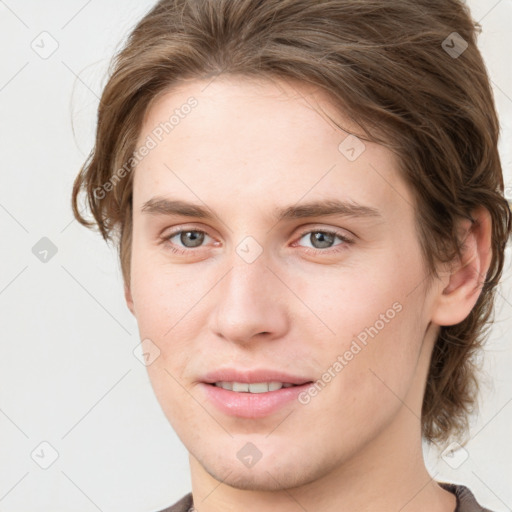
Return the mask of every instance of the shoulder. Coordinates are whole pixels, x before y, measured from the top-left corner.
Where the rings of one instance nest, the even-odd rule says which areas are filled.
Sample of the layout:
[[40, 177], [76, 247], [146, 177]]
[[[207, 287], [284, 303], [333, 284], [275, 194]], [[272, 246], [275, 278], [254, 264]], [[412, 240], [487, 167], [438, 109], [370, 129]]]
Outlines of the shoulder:
[[[492, 512], [489, 510], [484, 508], [478, 503], [470, 490], [465, 486], [448, 483], [443, 483], [439, 482], [439, 485], [456, 496], [457, 502], [457, 507], [455, 512]], [[173, 505], [158, 512], [188, 512], [192, 509], [193, 511], [193, 502], [192, 495], [190, 492]]]
[[173, 505], [163, 510], [158, 512], [188, 512], [193, 510], [193, 504], [192, 495], [193, 494], [189, 493]]
[[457, 507], [455, 512], [491, 512], [491, 511], [481, 506], [476, 500], [476, 499], [472, 493], [466, 486], [449, 483], [444, 483], [438, 482], [441, 487], [454, 494], [455, 494], [457, 501]]

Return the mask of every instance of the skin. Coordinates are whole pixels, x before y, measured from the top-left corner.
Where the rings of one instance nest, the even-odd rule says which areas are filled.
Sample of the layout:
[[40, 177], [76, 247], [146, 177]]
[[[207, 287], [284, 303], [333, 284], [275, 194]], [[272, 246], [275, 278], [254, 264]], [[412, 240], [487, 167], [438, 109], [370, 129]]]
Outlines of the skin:
[[[414, 219], [416, 205], [411, 192], [398, 173], [398, 158], [383, 146], [365, 141], [365, 152], [351, 162], [337, 148], [347, 135], [330, 121], [325, 113], [349, 126], [325, 95], [307, 84], [220, 76], [212, 82], [189, 81], [172, 88], [150, 107], [141, 130], [138, 145], [173, 111], [194, 95], [199, 104], [138, 165], [134, 175], [131, 277], [125, 289], [127, 303], [138, 322], [141, 339], [149, 338], [160, 348], [160, 355], [148, 368], [150, 380], [163, 411], [190, 454], [192, 489], [195, 508], [201, 512], [228, 511], [380, 511], [454, 511], [456, 497], [440, 488], [427, 472], [422, 456], [420, 413], [430, 355], [440, 325], [456, 324], [468, 315], [480, 292], [480, 281], [490, 263], [490, 217], [484, 209], [472, 212], [477, 221], [472, 229], [467, 221], [460, 224], [467, 241], [463, 261], [441, 271], [441, 277], [428, 286]], [[348, 349], [356, 336], [377, 321], [395, 302], [402, 308], [306, 406], [295, 401], [262, 419], [235, 418], [222, 413], [208, 401], [199, 384], [204, 373], [222, 366], [277, 369], [316, 380]], [[323, 216], [275, 221], [272, 210], [327, 198], [351, 201], [377, 209], [381, 217]], [[206, 206], [215, 214], [214, 220], [145, 212], [142, 206], [154, 197], [178, 199]], [[237, 244], [252, 235], [263, 251], [251, 264], [236, 254]], [[247, 469], [236, 456], [247, 442], [253, 443], [263, 455], [255, 465]], [[322, 247], [311, 236], [324, 231], [339, 231], [351, 244], [336, 237]], [[171, 231], [203, 230], [206, 234], [200, 245]], [[188, 251], [184, 254], [173, 253], [171, 247]]]

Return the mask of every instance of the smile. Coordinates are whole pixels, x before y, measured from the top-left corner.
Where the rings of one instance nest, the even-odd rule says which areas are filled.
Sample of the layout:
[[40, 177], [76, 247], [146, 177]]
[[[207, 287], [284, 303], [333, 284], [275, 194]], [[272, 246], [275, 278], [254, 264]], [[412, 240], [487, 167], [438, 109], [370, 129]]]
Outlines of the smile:
[[276, 391], [282, 388], [286, 388], [295, 386], [296, 385], [291, 383], [273, 382], [249, 383], [233, 382], [229, 382], [222, 381], [214, 383], [215, 386], [220, 387], [227, 390], [238, 392], [259, 393], [265, 393], [271, 391]]

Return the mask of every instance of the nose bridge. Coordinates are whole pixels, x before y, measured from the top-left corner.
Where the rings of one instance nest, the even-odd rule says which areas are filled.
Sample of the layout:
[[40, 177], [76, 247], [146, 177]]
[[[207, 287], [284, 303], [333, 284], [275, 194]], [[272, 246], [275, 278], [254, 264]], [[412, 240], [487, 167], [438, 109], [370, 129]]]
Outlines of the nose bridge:
[[260, 256], [253, 262], [247, 262], [237, 254], [232, 257], [232, 265], [231, 270], [226, 277], [225, 290], [226, 297], [232, 297], [238, 304], [242, 305], [247, 301], [256, 303], [268, 297], [268, 293], [272, 289], [267, 281], [272, 274], [267, 267], [267, 258]]
[[274, 275], [267, 267], [268, 259], [264, 253], [259, 254], [254, 260], [245, 257], [255, 248], [250, 246], [252, 242], [248, 241], [248, 245], [240, 244], [245, 251], [240, 254], [235, 250], [230, 260], [230, 269], [220, 284], [215, 299], [213, 328], [217, 334], [232, 341], [247, 341], [255, 335], [262, 333], [273, 336], [278, 336], [286, 328], [287, 322], [285, 307], [282, 301], [278, 299], [279, 294], [278, 281]]

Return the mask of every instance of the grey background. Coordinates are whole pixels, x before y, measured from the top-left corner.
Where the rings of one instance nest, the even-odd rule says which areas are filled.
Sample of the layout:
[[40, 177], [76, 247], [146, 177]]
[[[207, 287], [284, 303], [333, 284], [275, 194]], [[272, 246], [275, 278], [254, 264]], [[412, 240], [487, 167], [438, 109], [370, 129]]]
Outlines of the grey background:
[[[0, 511], [155, 511], [174, 502], [191, 489], [187, 453], [163, 415], [150, 387], [146, 369], [132, 353], [139, 341], [136, 323], [124, 304], [121, 276], [115, 251], [73, 219], [70, 207], [71, 184], [94, 142], [95, 113], [109, 60], [138, 19], [153, 5], [152, 1], [119, 0], [21, 1], [0, 1], [0, 110], [1, 114], [0, 227], [1, 238], [0, 293], [1, 356], [0, 366]], [[511, 466], [512, 384], [512, 350], [509, 336], [512, 311], [509, 258], [497, 306], [497, 319], [483, 360], [489, 379], [482, 393], [482, 410], [472, 429], [470, 444], [449, 459], [426, 449], [430, 472], [436, 479], [468, 484], [481, 503], [497, 511], [512, 510]], [[512, 0], [474, 0], [469, 2], [474, 18], [481, 21], [484, 31], [479, 40], [492, 80], [503, 129], [500, 148], [509, 193], [512, 197], [512, 162], [510, 141], [512, 133], [512, 77], [510, 66]]]

